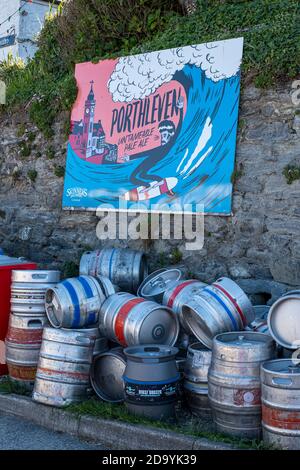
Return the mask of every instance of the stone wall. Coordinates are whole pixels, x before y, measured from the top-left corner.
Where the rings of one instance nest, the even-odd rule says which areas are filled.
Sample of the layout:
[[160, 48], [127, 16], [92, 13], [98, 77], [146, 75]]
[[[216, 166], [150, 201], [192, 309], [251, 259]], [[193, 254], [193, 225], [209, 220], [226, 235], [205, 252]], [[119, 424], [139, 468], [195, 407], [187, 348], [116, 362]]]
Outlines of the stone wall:
[[[265, 91], [249, 86], [242, 91], [233, 201], [233, 217], [206, 216], [205, 221], [205, 241], [203, 249], [199, 252], [185, 251], [184, 242], [159, 240], [148, 243], [141, 241], [129, 241], [129, 246], [144, 249], [150, 253], [151, 269], [170, 262], [182, 264], [188, 276], [195, 276], [204, 281], [212, 281], [220, 275], [227, 275], [238, 280], [247, 291], [258, 296], [257, 301], [272, 301], [290, 286], [300, 286], [300, 180], [288, 185], [282, 171], [287, 164], [300, 164], [300, 115], [291, 98], [292, 89], [290, 83]], [[66, 262], [77, 263], [83, 250], [102, 246], [96, 236], [96, 225], [99, 220], [94, 213], [62, 211], [61, 206], [63, 178], [55, 175], [59, 166], [64, 166], [66, 143], [62, 118], [57, 120], [53, 141], [48, 141], [19, 115], [3, 117], [0, 127], [0, 245], [11, 255], [28, 257], [44, 266], [61, 267]], [[31, 181], [32, 174], [32, 169], [37, 171], [36, 181]], [[176, 248], [182, 251], [182, 261]], [[117, 242], [120, 246], [125, 246], [126, 242]]]

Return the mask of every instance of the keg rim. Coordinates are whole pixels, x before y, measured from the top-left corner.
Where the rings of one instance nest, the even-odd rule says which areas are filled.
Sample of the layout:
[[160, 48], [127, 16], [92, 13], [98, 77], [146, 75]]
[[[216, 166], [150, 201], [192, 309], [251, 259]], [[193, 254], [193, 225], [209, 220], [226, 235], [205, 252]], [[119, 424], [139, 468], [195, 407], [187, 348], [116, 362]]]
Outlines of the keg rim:
[[[59, 282], [61, 277], [61, 272], [58, 270], [38, 270], [40, 269], [23, 270], [14, 269], [12, 272], [12, 278], [11, 276], [12, 283], [21, 284], [25, 283], [40, 284], [45, 284], [45, 285]], [[45, 276], [43, 279], [37, 277], [35, 280], [32, 276]], [[23, 279], [18, 280], [19, 276]]]
[[[212, 348], [213, 340], [213, 335], [211, 331], [206, 324], [198, 314], [196, 310], [191, 306], [186, 304], [183, 305], [181, 310], [183, 318], [186, 324], [191, 332], [198, 340], [200, 342], [204, 345], [210, 350]], [[196, 324], [200, 324], [200, 328], [196, 328]]]
[[288, 293], [278, 299], [277, 300], [271, 307], [267, 318], [268, 327], [271, 335], [276, 342], [283, 347], [287, 349], [293, 350], [297, 350], [299, 348], [300, 344], [296, 345], [293, 346], [293, 343], [289, 343], [286, 341], [282, 339], [273, 327], [274, 319], [275, 316], [278, 311], [277, 307], [284, 302], [294, 299], [300, 301], [300, 295], [298, 294], [292, 294], [288, 295]]
[[[270, 343], [271, 345], [275, 341], [267, 334], [255, 331], [239, 330], [241, 331], [233, 331], [221, 333], [215, 336], [213, 340], [215, 344], [216, 343], [225, 344], [223, 345], [229, 344], [235, 341], [234, 346], [237, 347], [243, 347], [243, 340], [239, 345], [238, 342], [239, 338], [251, 341], [251, 337], [256, 339], [255, 343], [254, 341], [252, 346], [257, 345], [257, 347], [262, 344]], [[226, 341], [227, 337], [229, 339]]]
[[122, 347], [117, 347], [99, 354], [93, 358], [90, 375], [90, 379], [92, 387], [98, 397], [107, 402], [112, 403], [123, 403], [125, 400], [125, 393], [124, 398], [118, 399], [113, 399], [108, 396], [99, 386], [96, 381], [96, 376], [95, 378], [96, 370], [96, 365], [99, 360], [103, 359], [103, 357], [111, 356], [118, 360], [124, 364], [124, 373], [126, 366], [126, 358], [123, 353]]
[[135, 254], [133, 264], [133, 284], [132, 286], [133, 292], [137, 292], [138, 289], [140, 285], [145, 279], [148, 275], [148, 264], [146, 255], [142, 252], [134, 250], [131, 251], [135, 251]]
[[[171, 284], [180, 280], [182, 276], [182, 271], [177, 268], [171, 268], [167, 269], [161, 272], [157, 272], [161, 270], [159, 270], [151, 274], [144, 280], [144, 284], [140, 290], [140, 294], [143, 298], [147, 299], [158, 298], [163, 295], [168, 288]], [[151, 291], [147, 293], [145, 290], [152, 287], [147, 284], [154, 281], [160, 277], [165, 278], [163, 277], [167, 276], [167, 278], [165, 282], [165, 286], [160, 289], [156, 292], [151, 293]], [[174, 279], [168, 280], [168, 275], [170, 277], [174, 275]]]
[[166, 269], [168, 268], [163, 268], [156, 270], [146, 276], [143, 280], [139, 286], [137, 290], [137, 296], [142, 297], [141, 292], [141, 291], [145, 284], [147, 282], [151, 279], [157, 275], [162, 273], [168, 270]]
[[[127, 358], [129, 358], [134, 361], [141, 359], [147, 358], [151, 355], [152, 358], [161, 359], [173, 359], [178, 354], [179, 350], [177, 347], [164, 344], [148, 343], [150, 344], [134, 345], [126, 347], [123, 351]], [[150, 351], [146, 351], [147, 348]]]
[[[165, 338], [165, 341], [169, 338], [169, 342], [169, 346], [172, 347], [174, 346], [177, 340], [179, 335], [180, 327], [178, 316], [174, 313], [172, 309], [149, 300], [149, 301], [146, 300], [144, 301], [153, 304], [154, 306], [151, 310], [150, 314], [151, 313], [158, 310], [162, 310], [165, 312], [173, 319], [172, 326], [168, 332], [167, 338]], [[140, 337], [144, 323], [149, 320], [149, 314], [142, 319], [141, 325], [139, 329], [139, 332], [138, 339], [140, 339]], [[162, 344], [168, 344], [168, 343], [164, 342], [166, 343], [156, 343], [157, 345]], [[173, 332], [172, 336], [171, 337], [172, 330]], [[138, 343], [142, 345], [144, 344], [142, 343]]]
[[[51, 288], [46, 291], [45, 298], [45, 307], [47, 316], [50, 323], [52, 327], [56, 329], [60, 329], [62, 326], [63, 321], [62, 317], [62, 315], [60, 321], [59, 319], [55, 313], [54, 310], [52, 303], [53, 299], [56, 294], [54, 290]], [[48, 296], [52, 296], [50, 297], [48, 301]]]
[[[275, 359], [266, 361], [261, 364], [261, 369], [263, 373], [270, 374], [274, 374], [277, 376], [283, 376], [290, 375], [298, 378], [300, 377], [300, 365], [295, 365], [292, 359], [288, 358], [282, 358], [280, 359]], [[296, 366], [294, 367], [299, 369], [296, 373], [292, 373], [288, 371], [288, 367], [290, 365], [294, 365]], [[279, 370], [276, 368], [286, 364], [287, 368], [284, 370]]]
[[211, 349], [209, 348], [204, 344], [200, 341], [199, 341], [191, 343], [188, 347], [188, 350], [194, 350], [204, 352], [211, 352]]

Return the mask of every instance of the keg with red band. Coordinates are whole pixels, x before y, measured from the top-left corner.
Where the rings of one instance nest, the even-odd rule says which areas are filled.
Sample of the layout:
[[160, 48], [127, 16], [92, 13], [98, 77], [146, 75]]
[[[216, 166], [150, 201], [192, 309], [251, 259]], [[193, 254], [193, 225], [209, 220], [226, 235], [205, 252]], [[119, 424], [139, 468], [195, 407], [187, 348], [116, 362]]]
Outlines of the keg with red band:
[[123, 346], [127, 346], [127, 344], [124, 333], [124, 328], [125, 322], [129, 314], [134, 307], [139, 304], [146, 301], [144, 300], [146, 299], [138, 298], [134, 298], [125, 303], [119, 310], [117, 314], [114, 327], [114, 331], [115, 335], [121, 345], [122, 344]]
[[175, 287], [173, 291], [168, 300], [167, 305], [170, 308], [172, 308], [177, 297], [184, 288], [191, 284], [200, 281], [194, 280], [189, 280], [183, 282], [179, 285]]

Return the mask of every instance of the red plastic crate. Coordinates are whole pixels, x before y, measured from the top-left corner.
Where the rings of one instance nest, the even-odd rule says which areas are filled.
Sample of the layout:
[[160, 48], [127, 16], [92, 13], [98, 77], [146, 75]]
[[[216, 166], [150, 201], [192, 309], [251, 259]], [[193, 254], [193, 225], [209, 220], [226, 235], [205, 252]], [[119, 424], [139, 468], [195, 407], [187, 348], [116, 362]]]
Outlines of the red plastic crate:
[[[3, 348], [3, 343], [5, 339], [7, 333], [10, 311], [11, 283], [11, 277], [13, 269], [20, 270], [27, 270], [36, 269], [37, 265], [34, 263], [26, 261], [22, 261], [15, 258], [11, 258], [4, 256], [0, 256], [0, 348]], [[8, 371], [6, 364], [0, 364], [0, 375], [6, 375]]]

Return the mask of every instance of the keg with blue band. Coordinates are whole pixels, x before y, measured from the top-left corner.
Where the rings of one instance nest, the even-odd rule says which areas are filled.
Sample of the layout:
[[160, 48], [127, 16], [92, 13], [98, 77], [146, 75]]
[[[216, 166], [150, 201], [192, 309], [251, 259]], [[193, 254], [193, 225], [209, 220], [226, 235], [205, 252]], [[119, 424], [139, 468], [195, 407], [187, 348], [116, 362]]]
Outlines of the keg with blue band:
[[239, 330], [239, 327], [235, 319], [230, 310], [220, 297], [214, 292], [213, 291], [206, 287], [204, 290], [204, 291], [209, 293], [224, 309], [228, 315], [231, 321], [233, 326], [236, 331]]
[[[77, 328], [81, 326], [81, 317], [80, 304], [78, 296], [76, 291], [73, 285], [67, 279], [62, 283], [67, 290], [71, 298], [74, 310], [73, 309], [74, 317], [72, 324], [72, 328]], [[77, 277], [78, 280], [82, 286], [84, 290], [87, 300], [94, 296], [91, 288], [86, 279], [82, 277]], [[84, 326], [90, 325], [96, 323], [96, 313], [97, 312], [93, 311], [89, 313]]]

